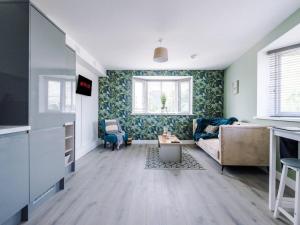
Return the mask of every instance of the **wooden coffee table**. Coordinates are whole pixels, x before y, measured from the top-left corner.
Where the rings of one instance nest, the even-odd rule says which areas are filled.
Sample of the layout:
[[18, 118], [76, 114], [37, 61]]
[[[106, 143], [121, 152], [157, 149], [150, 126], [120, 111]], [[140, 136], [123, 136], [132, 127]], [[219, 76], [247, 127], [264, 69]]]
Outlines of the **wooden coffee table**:
[[181, 162], [182, 160], [182, 142], [174, 135], [173, 135], [168, 138], [164, 136], [160, 135], [158, 136], [159, 156], [160, 160], [164, 162]]

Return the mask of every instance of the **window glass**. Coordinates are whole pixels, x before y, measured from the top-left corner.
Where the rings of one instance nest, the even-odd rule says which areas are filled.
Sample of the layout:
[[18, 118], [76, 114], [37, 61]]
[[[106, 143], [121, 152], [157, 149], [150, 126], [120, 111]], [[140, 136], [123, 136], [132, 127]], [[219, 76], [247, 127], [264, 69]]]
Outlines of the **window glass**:
[[134, 84], [134, 102], [135, 110], [133, 111], [138, 112], [144, 112], [144, 104], [143, 99], [144, 93], [143, 82], [138, 82], [137, 80]]
[[[176, 98], [176, 86], [177, 82], [173, 81], [163, 81], [162, 84], [162, 96], [163, 94], [166, 98], [166, 112], [175, 113], [178, 111], [177, 103]], [[162, 104], [160, 101], [160, 105], [162, 106]]]
[[185, 112], [185, 113], [189, 112], [190, 104], [190, 85], [189, 81], [182, 81], [184, 82], [180, 82], [181, 97], [180, 102], [180, 106], [181, 112]]
[[283, 113], [300, 113], [300, 51], [296, 51], [291, 54], [283, 54], [280, 58], [280, 69], [281, 75], [280, 73], [281, 78], [280, 87], [279, 92], [280, 90], [280, 111]]
[[161, 99], [160, 101], [161, 95], [161, 82], [157, 81], [149, 81], [148, 84], [148, 95], [147, 93], [148, 99], [148, 112], [153, 113], [160, 113], [161, 111]]

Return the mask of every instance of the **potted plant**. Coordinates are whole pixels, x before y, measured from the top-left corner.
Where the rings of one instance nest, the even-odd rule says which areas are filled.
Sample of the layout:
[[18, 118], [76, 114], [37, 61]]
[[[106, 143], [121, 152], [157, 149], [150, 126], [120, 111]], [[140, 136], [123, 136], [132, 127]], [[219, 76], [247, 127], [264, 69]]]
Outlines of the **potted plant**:
[[161, 106], [162, 113], [166, 108], [166, 101], [167, 99], [165, 94], [163, 93], [161, 96], [161, 100], [162, 108]]

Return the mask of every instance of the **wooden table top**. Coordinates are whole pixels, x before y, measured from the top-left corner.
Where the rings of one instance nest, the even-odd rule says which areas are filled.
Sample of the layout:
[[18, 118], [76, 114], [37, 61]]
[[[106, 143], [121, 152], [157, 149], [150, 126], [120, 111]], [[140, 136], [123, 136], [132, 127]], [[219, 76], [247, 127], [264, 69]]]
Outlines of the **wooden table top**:
[[160, 135], [159, 134], [158, 139], [159, 143], [162, 145], [166, 144], [164, 145], [173, 144], [171, 145], [178, 144], [182, 144], [182, 143], [175, 135], [171, 135], [168, 139], [166, 136]]

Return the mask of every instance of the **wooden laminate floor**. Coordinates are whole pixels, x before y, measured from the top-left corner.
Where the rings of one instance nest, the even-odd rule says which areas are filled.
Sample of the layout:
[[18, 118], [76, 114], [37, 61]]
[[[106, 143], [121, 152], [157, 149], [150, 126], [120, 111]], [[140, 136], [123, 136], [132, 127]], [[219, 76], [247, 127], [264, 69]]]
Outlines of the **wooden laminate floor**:
[[30, 221], [25, 225], [55, 225], [177, 225], [202, 225], [218, 224], [222, 225], [285, 224], [284, 219], [276, 220], [272, 218], [272, 214], [268, 210], [267, 200], [268, 180], [268, 175], [256, 168], [225, 168], [224, 174], [220, 175], [220, 168], [217, 163], [201, 150], [193, 146], [188, 146], [194, 156], [206, 170], [144, 170], [147, 145], [133, 145], [116, 151], [105, 150], [100, 147], [79, 160], [77, 164], [77, 171], [69, 177], [64, 190], [58, 193], [34, 211]]

